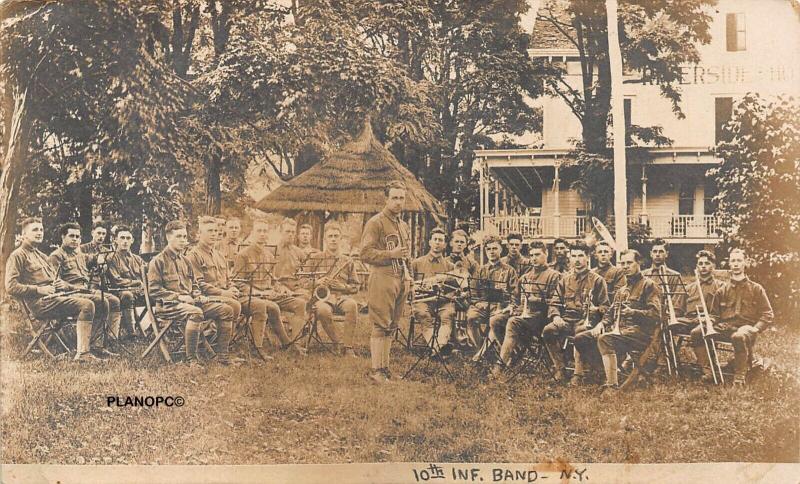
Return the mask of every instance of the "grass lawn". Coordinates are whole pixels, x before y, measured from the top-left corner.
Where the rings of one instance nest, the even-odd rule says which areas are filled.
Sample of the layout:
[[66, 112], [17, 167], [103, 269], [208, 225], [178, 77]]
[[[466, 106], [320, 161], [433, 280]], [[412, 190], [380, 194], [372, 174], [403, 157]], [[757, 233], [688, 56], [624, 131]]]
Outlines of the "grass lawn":
[[[537, 375], [520, 377], [511, 384], [478, 378], [473, 367], [460, 362], [451, 366], [457, 377], [454, 383], [441, 378], [441, 369], [415, 374], [411, 380], [376, 386], [364, 377], [370, 363], [366, 353], [367, 327], [361, 318], [362, 359], [344, 359], [313, 351], [307, 358], [279, 352], [263, 366], [189, 368], [183, 365], [166, 365], [153, 354], [145, 361], [127, 357], [100, 364], [81, 365], [34, 356], [19, 360], [24, 338], [15, 332], [14, 313], [4, 319], [0, 363], [2, 386], [0, 430], [3, 462], [70, 464], [246, 464], [416, 461], [505, 462], [549, 462], [560, 458], [572, 462], [800, 462], [798, 359], [800, 333], [770, 330], [759, 339], [757, 354], [771, 360], [780, 371], [764, 373], [745, 389], [707, 387], [693, 382], [669, 382], [658, 379], [649, 387], [622, 394], [600, 396], [596, 389], [556, 387]], [[181, 407], [135, 408], [106, 406], [106, 396], [183, 396], [186, 403]], [[415, 359], [395, 346], [393, 350], [394, 371], [401, 374]]]

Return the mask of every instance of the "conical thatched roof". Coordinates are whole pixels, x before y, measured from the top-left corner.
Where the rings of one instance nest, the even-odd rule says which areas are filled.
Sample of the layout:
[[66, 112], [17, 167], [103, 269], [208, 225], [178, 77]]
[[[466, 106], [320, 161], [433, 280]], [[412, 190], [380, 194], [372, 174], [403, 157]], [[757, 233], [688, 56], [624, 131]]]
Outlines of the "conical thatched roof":
[[305, 211], [323, 211], [355, 213], [372, 213], [380, 211], [385, 205], [384, 187], [391, 181], [400, 180], [408, 187], [405, 211], [426, 212], [443, 216], [444, 211], [441, 205], [423, 186], [408, 169], [401, 165], [391, 152], [375, 139], [368, 117], [359, 136], [339, 150], [325, 155], [321, 161], [261, 199], [255, 207], [264, 211], [298, 210]]

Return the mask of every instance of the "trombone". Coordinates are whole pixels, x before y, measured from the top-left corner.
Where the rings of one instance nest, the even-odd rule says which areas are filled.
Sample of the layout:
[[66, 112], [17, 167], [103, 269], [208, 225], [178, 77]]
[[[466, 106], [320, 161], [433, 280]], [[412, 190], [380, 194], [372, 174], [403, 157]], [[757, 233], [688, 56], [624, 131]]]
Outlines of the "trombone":
[[662, 320], [662, 332], [661, 334], [663, 346], [666, 354], [667, 370], [670, 375], [678, 376], [678, 358], [672, 331], [671, 326], [678, 324], [677, 318], [675, 311], [670, 288], [666, 280], [667, 276], [662, 265], [660, 274], [664, 291], [668, 315], [668, 322], [664, 323]]
[[697, 314], [705, 348], [711, 369], [714, 383], [718, 385], [724, 384], [724, 378], [718, 355], [714, 341], [714, 336], [718, 333], [713, 326], [713, 323], [710, 317], [704, 295], [701, 285], [698, 271], [695, 268], [695, 276], [697, 281], [700, 303], [696, 308]]

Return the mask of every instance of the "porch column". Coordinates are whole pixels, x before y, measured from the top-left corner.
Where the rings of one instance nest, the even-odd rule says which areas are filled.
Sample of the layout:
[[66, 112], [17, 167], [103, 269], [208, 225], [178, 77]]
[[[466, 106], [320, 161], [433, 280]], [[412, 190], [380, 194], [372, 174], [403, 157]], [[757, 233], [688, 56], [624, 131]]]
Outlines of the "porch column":
[[560, 161], [556, 159], [554, 165], [555, 170], [554, 183], [554, 229], [553, 234], [556, 238], [560, 236], [560, 170]]
[[479, 184], [480, 214], [479, 212], [480, 220], [480, 229], [483, 234], [485, 229], [484, 218], [486, 214], [485, 206], [486, 208], [484, 187], [485, 183], [484, 172], [484, 164], [483, 159], [478, 159], [479, 167]]
[[642, 164], [642, 174], [641, 178], [642, 186], [642, 208], [640, 216], [640, 223], [645, 226], [648, 224], [647, 205], [647, 183], [648, 179], [647, 176], [646, 165]]

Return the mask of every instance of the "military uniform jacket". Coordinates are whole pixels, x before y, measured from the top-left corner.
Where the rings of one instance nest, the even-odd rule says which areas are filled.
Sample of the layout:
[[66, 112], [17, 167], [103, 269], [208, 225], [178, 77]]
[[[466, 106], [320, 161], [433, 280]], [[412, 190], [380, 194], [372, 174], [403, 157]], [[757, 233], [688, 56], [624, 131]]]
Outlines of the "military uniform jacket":
[[551, 299], [548, 309], [548, 317], [551, 321], [557, 315], [568, 321], [578, 321], [586, 318], [585, 306], [587, 296], [595, 308], [595, 314], [590, 314], [590, 321], [596, 321], [607, 311], [609, 304], [606, 285], [603, 278], [587, 269], [580, 273], [573, 271], [562, 276], [556, 287], [555, 293]]
[[370, 265], [372, 273], [381, 273], [402, 278], [404, 274], [394, 274], [392, 263], [393, 259], [388, 254], [389, 250], [386, 244], [386, 237], [391, 236], [399, 236], [399, 245], [403, 247], [410, 247], [411, 237], [409, 226], [402, 219], [391, 214], [386, 208], [371, 218], [364, 227], [361, 243], [361, 260]]
[[96, 243], [92, 241], [85, 244], [80, 245], [80, 250], [85, 254], [90, 256], [100, 253], [100, 244], [96, 244]]
[[246, 279], [236, 282], [236, 286], [242, 295], [247, 295], [250, 290], [250, 282], [255, 291], [265, 292], [272, 289], [272, 271], [274, 267], [275, 259], [271, 252], [259, 244], [252, 243], [238, 254], [235, 260], [233, 272], [237, 279]]
[[479, 268], [479, 264], [469, 254], [463, 255], [459, 255], [451, 254], [446, 258], [453, 264], [454, 268], [456, 264], [460, 262], [465, 269], [466, 269], [470, 276], [474, 276]]
[[485, 286], [491, 288], [504, 292], [505, 303], [512, 303], [518, 300], [518, 278], [516, 272], [512, 267], [498, 259], [494, 264], [490, 262], [481, 266], [476, 275], [470, 283], [473, 297], [486, 298]]
[[570, 266], [569, 259], [561, 260], [557, 259], [549, 264], [551, 268], [563, 275], [570, 271]]
[[614, 302], [605, 314], [604, 321], [607, 328], [612, 326], [615, 321], [615, 311], [618, 304], [624, 302], [636, 312], [631, 318], [621, 318], [620, 326], [635, 326], [645, 333], [650, 334], [660, 322], [661, 314], [661, 296], [659, 288], [655, 282], [639, 273], [626, 277], [626, 286], [617, 292]]
[[623, 270], [611, 264], [610, 264], [604, 268], [597, 266], [591, 270], [605, 279], [609, 301], [613, 301], [616, 293], [620, 289], [625, 286], [625, 275]]
[[63, 247], [59, 247], [50, 254], [49, 261], [51, 266], [57, 269], [60, 268], [60, 278], [71, 285], [71, 289], [87, 289], [90, 282], [99, 284], [99, 279], [96, 278], [92, 281], [90, 269], [96, 266], [96, 256], [88, 256], [79, 249], [70, 250]]
[[278, 245], [275, 257], [276, 263], [273, 270], [275, 277], [282, 283], [293, 290], [297, 288], [299, 280], [296, 274], [303, 264], [306, 258], [304, 251], [293, 244], [287, 245]]
[[525, 257], [520, 254], [513, 258], [509, 255], [501, 258], [502, 261], [507, 264], [514, 268], [517, 273], [518, 277], [520, 277], [526, 273], [531, 269], [531, 264], [529, 259]]
[[186, 257], [167, 247], [151, 260], [148, 267], [148, 280], [151, 297], [155, 299], [176, 300], [179, 295], [193, 296], [195, 292], [199, 290], [192, 267]]
[[697, 317], [697, 307], [701, 305], [699, 288], [700, 286], [709, 312], [709, 316], [714, 320], [718, 317], [714, 311], [719, 309], [715, 305], [715, 301], [718, 291], [722, 286], [721, 282], [716, 279], [711, 275], [705, 279], [700, 279], [699, 286], [697, 279], [687, 286], [687, 297], [683, 299], [685, 302], [685, 308], [682, 308], [682, 312], [686, 320], [696, 321]]
[[36, 300], [41, 297], [37, 291], [37, 287], [49, 285], [55, 281], [56, 271], [50, 264], [45, 254], [31, 244], [23, 242], [21, 246], [15, 249], [10, 255], [6, 263], [5, 282], [6, 291], [12, 296], [23, 299], [28, 302]]
[[411, 264], [411, 269], [414, 275], [415, 280], [431, 277], [437, 274], [451, 272], [455, 267], [445, 255], [435, 256], [430, 252], [425, 255], [414, 259]]
[[719, 290], [715, 299], [715, 309], [722, 327], [728, 326], [736, 328], [746, 325], [753, 325], [760, 331], [772, 323], [774, 318], [774, 313], [767, 295], [763, 287], [759, 284], [746, 277], [740, 281], [731, 280], [723, 285]]
[[538, 311], [547, 311], [549, 303], [555, 294], [556, 288], [562, 276], [556, 271], [547, 266], [539, 267], [534, 266], [531, 270], [519, 278], [519, 291], [518, 304], [520, 307], [527, 293], [529, 310]]
[[[352, 259], [348, 256], [344, 254], [334, 254], [328, 250], [312, 255], [306, 265], [310, 272], [334, 271], [343, 266], [343, 268], [328, 286], [331, 293], [340, 295], [347, 294], [354, 294], [358, 292], [361, 283]], [[319, 278], [323, 276], [315, 276]]]
[[230, 239], [226, 239], [221, 242], [219, 246], [219, 252], [225, 259], [229, 266], [233, 265], [238, 254], [247, 244], [241, 237], [233, 240]]
[[144, 268], [144, 261], [137, 255], [128, 250], [125, 251], [118, 250], [108, 258], [107, 263], [108, 276], [109, 284], [116, 287], [127, 287], [133, 285], [138, 281], [141, 281]]
[[213, 296], [222, 294], [222, 292], [229, 289], [231, 284], [227, 261], [219, 252], [211, 247], [204, 247], [199, 244], [189, 252], [186, 258], [190, 263], [198, 285], [203, 294]]

